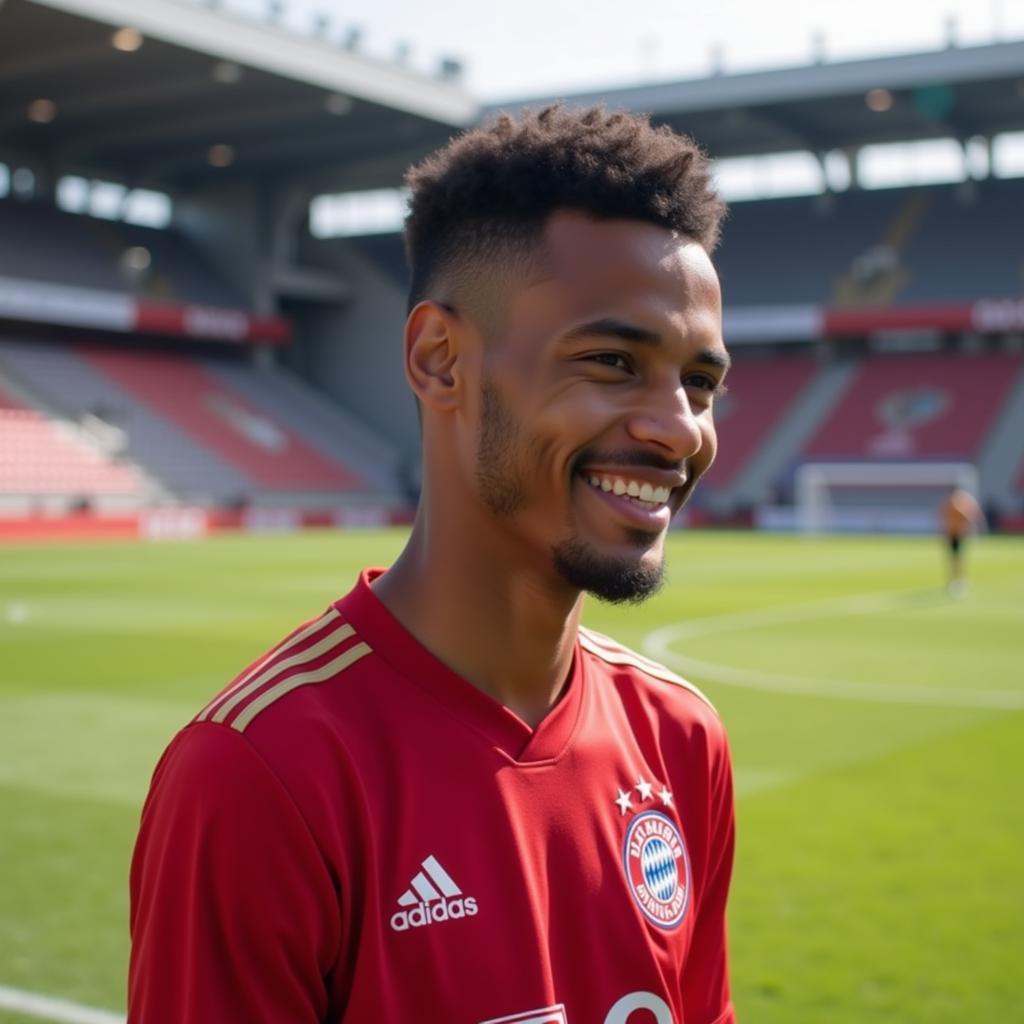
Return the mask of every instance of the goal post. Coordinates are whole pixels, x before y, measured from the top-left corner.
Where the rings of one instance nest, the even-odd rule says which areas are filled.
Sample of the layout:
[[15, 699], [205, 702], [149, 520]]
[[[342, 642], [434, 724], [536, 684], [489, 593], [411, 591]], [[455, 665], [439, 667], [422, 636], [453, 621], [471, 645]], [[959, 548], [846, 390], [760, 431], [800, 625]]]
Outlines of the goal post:
[[976, 466], [967, 462], [817, 462], [800, 465], [795, 474], [795, 500], [797, 528], [805, 534], [837, 532], [929, 532], [936, 529], [938, 505], [942, 497], [954, 486], [962, 486], [978, 497], [979, 476]]

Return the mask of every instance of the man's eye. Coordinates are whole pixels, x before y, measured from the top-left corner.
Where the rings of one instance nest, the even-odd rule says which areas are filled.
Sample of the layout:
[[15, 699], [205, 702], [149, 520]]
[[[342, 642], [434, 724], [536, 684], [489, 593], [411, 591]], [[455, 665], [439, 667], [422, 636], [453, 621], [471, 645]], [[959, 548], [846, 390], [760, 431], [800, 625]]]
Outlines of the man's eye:
[[684, 379], [685, 386], [694, 386], [717, 397], [723, 395], [727, 390], [724, 384], [722, 384], [715, 378], [707, 374], [699, 373], [687, 375]]
[[628, 359], [624, 354], [613, 352], [600, 352], [592, 355], [588, 358], [603, 365], [619, 369], [628, 370], [632, 367]]

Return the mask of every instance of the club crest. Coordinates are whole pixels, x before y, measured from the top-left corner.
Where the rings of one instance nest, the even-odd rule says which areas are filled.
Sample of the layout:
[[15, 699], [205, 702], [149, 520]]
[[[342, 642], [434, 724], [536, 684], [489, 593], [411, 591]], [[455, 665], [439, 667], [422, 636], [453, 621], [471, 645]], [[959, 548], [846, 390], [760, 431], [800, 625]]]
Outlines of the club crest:
[[684, 840], [678, 827], [672, 819], [660, 811], [652, 810], [639, 814], [630, 824], [624, 839], [623, 856], [625, 872], [633, 897], [646, 918], [659, 927], [667, 930], [676, 928], [684, 918], [689, 902], [691, 883], [691, 868]]

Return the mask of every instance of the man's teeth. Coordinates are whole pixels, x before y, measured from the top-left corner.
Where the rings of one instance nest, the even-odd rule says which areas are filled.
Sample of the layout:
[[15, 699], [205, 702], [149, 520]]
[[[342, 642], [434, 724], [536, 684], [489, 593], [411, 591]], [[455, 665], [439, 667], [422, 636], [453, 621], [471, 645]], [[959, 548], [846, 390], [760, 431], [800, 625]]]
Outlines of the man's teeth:
[[593, 475], [588, 475], [587, 480], [591, 485], [604, 491], [620, 496], [625, 495], [645, 503], [660, 504], [666, 503], [670, 497], [671, 489], [667, 487], [655, 487], [648, 483], [640, 483], [634, 480]]

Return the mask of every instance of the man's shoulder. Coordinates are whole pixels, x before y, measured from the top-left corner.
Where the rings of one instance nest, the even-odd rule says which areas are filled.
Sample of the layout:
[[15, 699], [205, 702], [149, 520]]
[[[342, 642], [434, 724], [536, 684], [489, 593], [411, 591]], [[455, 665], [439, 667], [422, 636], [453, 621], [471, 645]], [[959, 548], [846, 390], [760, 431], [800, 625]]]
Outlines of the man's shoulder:
[[321, 696], [323, 687], [338, 682], [372, 650], [335, 604], [322, 614], [302, 624], [243, 670], [195, 716], [194, 721], [224, 725], [237, 732], [246, 733], [256, 720], [270, 721], [281, 708], [296, 706], [294, 699], [283, 700], [293, 694], [307, 698], [300, 705]]
[[627, 680], [638, 688], [659, 697], [690, 707], [696, 712], [709, 712], [714, 719], [718, 719], [718, 713], [710, 699], [695, 685], [662, 664], [639, 653], [611, 638], [592, 629], [581, 627], [579, 631], [579, 644], [588, 656], [614, 674], [618, 680]]
[[229, 788], [227, 778], [249, 779], [259, 786], [273, 779], [303, 807], [308, 803], [303, 794], [321, 789], [324, 779], [338, 779], [337, 765], [348, 761], [348, 753], [362, 744], [367, 725], [360, 713], [380, 674], [380, 663], [370, 656], [374, 651], [336, 604], [298, 627], [244, 669], [178, 731], [162, 757], [157, 773], [217, 782], [218, 788]]

